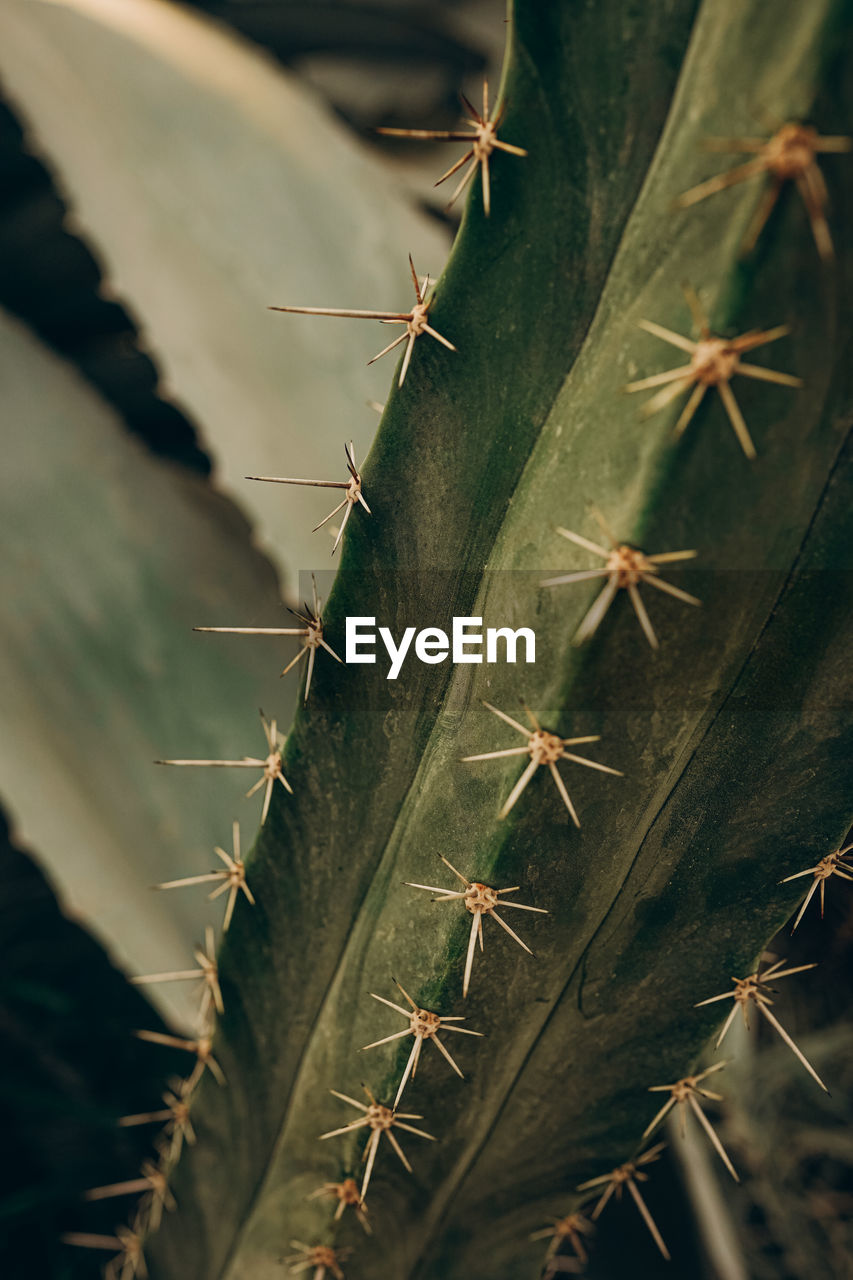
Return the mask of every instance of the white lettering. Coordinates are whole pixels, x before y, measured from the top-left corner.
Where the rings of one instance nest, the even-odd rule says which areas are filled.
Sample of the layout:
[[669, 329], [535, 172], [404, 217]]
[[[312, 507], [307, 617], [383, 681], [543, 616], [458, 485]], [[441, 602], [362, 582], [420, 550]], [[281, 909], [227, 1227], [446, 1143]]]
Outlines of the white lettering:
[[347, 616], [345, 627], [345, 659], [346, 663], [363, 664], [372, 664], [376, 662], [375, 654], [363, 653], [359, 652], [359, 644], [375, 645], [375, 633], [371, 632], [360, 633], [359, 627], [374, 625], [376, 621], [375, 616]]
[[494, 663], [498, 662], [497, 651], [497, 644], [499, 636], [506, 641], [506, 662], [515, 664], [516, 660], [516, 651], [519, 638], [523, 638], [525, 643], [525, 662], [530, 663], [535, 663], [535, 634], [533, 630], [528, 628], [520, 628], [514, 631], [508, 628], [488, 628], [486, 642], [486, 663]]
[[394, 681], [399, 674], [402, 665], [411, 643], [412, 639], [415, 635], [416, 628], [412, 626], [405, 629], [399, 647], [395, 646], [393, 638], [389, 629], [385, 627], [379, 627], [379, 634], [383, 641], [391, 659], [391, 665], [387, 678]]
[[467, 646], [475, 644], [482, 645], [482, 633], [471, 634], [466, 628], [482, 625], [482, 617], [453, 617], [453, 662], [457, 664], [468, 663], [478, 664], [482, 662], [482, 654], [467, 653]]
[[437, 628], [428, 628], [419, 632], [416, 639], [415, 648], [416, 655], [423, 663], [434, 664], [441, 662], [448, 656], [449, 648], [449, 641], [446, 632]]
[[[483, 662], [482, 650], [485, 637], [485, 661], [491, 665], [501, 661], [513, 664], [521, 660], [529, 664], [535, 663], [536, 635], [531, 628], [487, 628], [484, 638], [481, 617], [453, 617], [451, 640], [446, 631], [435, 627], [428, 627], [419, 631], [413, 626], [405, 628], [398, 646], [389, 627], [378, 627], [378, 635], [386, 649], [390, 662], [387, 679], [396, 680], [414, 643], [414, 654], [423, 664], [437, 664], [447, 659], [451, 653], [454, 664], [479, 664]], [[348, 616], [345, 620], [345, 661], [349, 664], [375, 664], [377, 639], [375, 616]], [[524, 658], [519, 657], [519, 644], [523, 640]]]

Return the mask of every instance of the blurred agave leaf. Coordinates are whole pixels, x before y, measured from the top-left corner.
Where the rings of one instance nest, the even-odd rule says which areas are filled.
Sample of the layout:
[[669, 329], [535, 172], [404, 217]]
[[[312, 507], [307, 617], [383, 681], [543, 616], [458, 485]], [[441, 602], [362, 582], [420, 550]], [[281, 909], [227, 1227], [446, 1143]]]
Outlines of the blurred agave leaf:
[[197, 443], [195, 427], [179, 409], [158, 394], [159, 371], [148, 353], [139, 350], [136, 330], [125, 309], [104, 288], [100, 268], [89, 248], [74, 234], [74, 222], [56, 191], [51, 175], [26, 147], [21, 126], [6, 103], [0, 102], [0, 306], [19, 318], [58, 354], [67, 357], [118, 412], [129, 430], [140, 435], [152, 451], [178, 461], [206, 476], [211, 472], [210, 460]]
[[[152, 760], [165, 754], [236, 757], [256, 753], [263, 740], [251, 709], [259, 703], [286, 723], [292, 711], [292, 685], [279, 685], [267, 646], [209, 645], [191, 633], [192, 624], [228, 617], [274, 617], [278, 610], [277, 580], [267, 561], [249, 547], [250, 531], [228, 501], [212, 493], [204, 481], [151, 457], [122, 429], [119, 420], [77, 376], [19, 325], [0, 316], [0, 405], [9, 430], [2, 473], [0, 589], [5, 605], [0, 630], [0, 791], [22, 839], [38, 849], [69, 910], [87, 922], [110, 947], [116, 960], [138, 971], [186, 967], [191, 940], [222, 911], [207, 904], [202, 889], [153, 894], [148, 887], [158, 880], [210, 870], [215, 843], [229, 848], [231, 818], [240, 815], [248, 837], [258, 818], [254, 803], [243, 805], [244, 777], [223, 779], [219, 770], [157, 770]], [[151, 991], [179, 1013], [192, 1006], [177, 984]]]
[[[384, 124], [450, 129], [456, 127], [460, 107], [459, 92], [462, 88], [474, 101], [480, 92], [483, 74], [498, 83], [506, 36], [506, 1], [498, 0], [250, 0], [191, 0], [192, 6], [220, 19], [267, 49], [320, 92], [346, 122], [388, 153], [387, 142], [376, 138], [375, 127]], [[409, 181], [418, 174], [418, 199], [441, 210], [447, 197], [432, 184], [448, 163], [436, 160], [433, 148], [413, 147], [406, 168]], [[395, 155], [395, 168], [399, 174], [399, 156]]]
[[353, 126], [367, 131], [380, 122], [375, 114], [376, 103], [406, 104], [409, 110], [456, 115], [460, 82], [482, 74], [488, 65], [499, 66], [504, 48], [506, 4], [501, 0], [303, 0], [190, 0], [192, 6], [226, 22], [250, 39], [268, 48], [278, 59], [320, 85], [338, 112]]
[[506, 11], [498, 0], [412, 0], [280, 0], [190, 0], [195, 7], [219, 17], [270, 48], [283, 60], [319, 52], [332, 52], [366, 59], [430, 63], [456, 75], [475, 68], [482, 69], [483, 59], [480, 50], [471, 47], [470, 28], [483, 20], [482, 11], [491, 9], [502, 20]]
[[16, 109], [50, 156], [77, 219], [92, 233], [114, 287], [128, 298], [163, 370], [165, 388], [203, 424], [218, 480], [255, 518], [259, 537], [286, 559], [279, 568], [325, 562], [331, 539], [309, 531], [326, 510], [313, 490], [288, 490], [245, 482], [246, 474], [288, 474], [335, 478], [344, 473], [343, 441], [353, 436], [363, 457], [377, 423], [365, 400], [385, 397], [388, 363], [368, 370], [365, 363], [384, 343], [380, 326], [321, 320], [301, 322], [270, 314], [265, 307], [277, 303], [386, 308], [409, 307], [408, 251], [422, 271], [438, 272], [447, 254], [446, 232], [412, 212], [388, 173], [264, 56], [203, 19], [159, 0], [37, 0], [14, 0], [0, 13], [0, 69]]

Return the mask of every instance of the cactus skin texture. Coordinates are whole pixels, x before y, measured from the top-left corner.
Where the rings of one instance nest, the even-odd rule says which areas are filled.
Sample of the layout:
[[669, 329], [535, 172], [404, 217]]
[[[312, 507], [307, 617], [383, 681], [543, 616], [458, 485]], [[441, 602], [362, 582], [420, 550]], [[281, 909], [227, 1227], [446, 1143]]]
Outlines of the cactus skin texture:
[[[501, 136], [528, 149], [528, 159], [493, 165], [491, 218], [485, 221], [477, 180], [431, 316], [459, 353], [419, 343], [402, 390], [393, 389], [363, 476], [373, 519], [351, 522], [324, 622], [333, 646], [348, 614], [373, 615], [397, 637], [406, 625], [448, 627], [453, 614], [537, 629], [536, 666], [410, 665], [391, 683], [382, 666], [323, 666], [288, 738], [284, 766], [295, 796], [277, 793], [246, 864], [257, 907], [236, 913], [219, 960], [225, 1007], [215, 1046], [230, 1088], [204, 1081], [194, 1117], [200, 1140], [173, 1177], [179, 1208], [147, 1247], [152, 1277], [243, 1280], [279, 1276], [290, 1237], [355, 1246], [347, 1271], [366, 1280], [509, 1280], [538, 1275], [544, 1250], [528, 1234], [578, 1202], [573, 1187], [631, 1157], [659, 1102], [646, 1089], [690, 1070], [728, 1007], [694, 1010], [694, 1003], [747, 971], [801, 897], [802, 885], [777, 882], [836, 848], [850, 820], [849, 527], [852, 497], [849, 276], [853, 175], [847, 158], [826, 158], [837, 263], [821, 267], [802, 206], [787, 195], [750, 258], [737, 254], [760, 188], [745, 183], [681, 213], [671, 209], [676, 195], [723, 166], [700, 150], [704, 136], [750, 134], [749, 104], [841, 134], [853, 116], [849, 76], [841, 75], [843, 4], [710, 0], [701, 3], [518, 3], [512, 17], [502, 96], [509, 102]], [[462, 1015], [487, 1038], [453, 1045], [466, 1081], [426, 1053], [404, 1100], [439, 1141], [410, 1143], [411, 1177], [386, 1153], [378, 1159], [370, 1191], [371, 1240], [346, 1216], [332, 1236], [328, 1203], [307, 1196], [358, 1167], [365, 1132], [319, 1144], [317, 1135], [352, 1118], [328, 1089], [360, 1097], [360, 1080], [389, 1102], [410, 1048], [405, 1040], [359, 1057], [358, 1048], [399, 1028], [367, 992], [394, 997], [392, 974], [423, 1006]], [[718, 403], [709, 398], [682, 441], [672, 441], [676, 406], [643, 423], [624, 383], [669, 367], [639, 319], [690, 332], [680, 282], [700, 290], [717, 333], [791, 324], [766, 364], [804, 377], [803, 391], [742, 382], [738, 392], [759, 456], [746, 461]], [[652, 654], [621, 597], [590, 644], [574, 650], [570, 640], [601, 584], [542, 590], [542, 577], [588, 566], [554, 531], [558, 524], [594, 537], [587, 502], [598, 504], [622, 538], [651, 550], [695, 547], [700, 555], [672, 577], [704, 602], [700, 611], [646, 593], [662, 648]], [[563, 735], [602, 734], [600, 758], [626, 774], [622, 780], [576, 769], [570, 786], [583, 826], [575, 831], [548, 778], [536, 776], [505, 822], [497, 814], [520, 769], [516, 760], [462, 765], [460, 757], [509, 745], [512, 736], [480, 704], [484, 698], [515, 716], [521, 694], [548, 727]], [[529, 958], [491, 928], [464, 1005], [460, 983], [470, 920], [402, 882], [450, 883], [439, 853], [471, 879], [523, 887], [518, 897], [551, 913], [512, 921], [537, 954]]]

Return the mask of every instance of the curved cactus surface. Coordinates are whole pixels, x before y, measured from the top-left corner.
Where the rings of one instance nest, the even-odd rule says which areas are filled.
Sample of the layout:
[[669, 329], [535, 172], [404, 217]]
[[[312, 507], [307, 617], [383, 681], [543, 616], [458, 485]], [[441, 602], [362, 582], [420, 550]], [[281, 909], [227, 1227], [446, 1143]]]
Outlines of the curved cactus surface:
[[[348, 1274], [392, 1280], [535, 1277], [543, 1254], [528, 1234], [575, 1203], [573, 1187], [631, 1156], [660, 1102], [646, 1090], [688, 1072], [726, 1008], [693, 1009], [754, 963], [803, 890], [778, 881], [835, 848], [849, 821], [850, 673], [843, 646], [850, 610], [850, 319], [843, 314], [853, 172], [845, 156], [826, 157], [838, 263], [822, 267], [803, 207], [787, 192], [752, 256], [738, 253], [761, 193], [760, 177], [676, 213], [674, 197], [726, 164], [702, 151], [703, 137], [755, 133], [749, 103], [781, 119], [812, 118], [826, 134], [843, 133], [852, 108], [838, 65], [843, 4], [671, 0], [630, 9], [621, 0], [568, 4], [517, 4], [502, 91], [508, 106], [501, 134], [530, 153], [492, 161], [492, 216], [485, 220], [477, 181], [430, 317], [459, 351], [418, 342], [403, 389], [393, 390], [363, 478], [373, 517], [352, 519], [325, 619], [329, 641], [342, 647], [345, 617], [368, 614], [398, 637], [406, 626], [449, 628], [453, 615], [537, 631], [536, 665], [406, 665], [392, 682], [384, 664], [340, 666], [320, 654], [308, 705], [298, 713], [284, 762], [295, 795], [278, 794], [247, 864], [257, 907], [237, 911], [220, 958], [225, 1010], [215, 1047], [231, 1085], [204, 1084], [197, 1111], [200, 1142], [174, 1175], [181, 1210], [149, 1245], [153, 1275], [260, 1280], [279, 1275], [290, 1238], [355, 1246]], [[420, 1002], [486, 1035], [452, 1043], [464, 1082], [429, 1050], [404, 1098], [437, 1142], [407, 1142], [413, 1177], [381, 1148], [368, 1197], [374, 1237], [344, 1218], [333, 1235], [328, 1201], [306, 1197], [359, 1165], [365, 1130], [321, 1143], [317, 1137], [355, 1115], [328, 1090], [359, 1097], [361, 1080], [390, 1103], [410, 1048], [406, 1041], [357, 1053], [401, 1026], [368, 992], [395, 999], [394, 977]], [[735, 387], [758, 457], [748, 462], [716, 396], [702, 405], [682, 441], [672, 440], [680, 404], [642, 421], [624, 385], [678, 364], [640, 320], [691, 333], [681, 282], [699, 289], [716, 333], [791, 327], [756, 363], [804, 379], [802, 390], [740, 378]], [[601, 582], [542, 588], [543, 579], [593, 566], [595, 558], [556, 535], [557, 525], [596, 540], [593, 501], [622, 538], [653, 553], [695, 548], [697, 557], [664, 575], [703, 602], [699, 608], [644, 590], [661, 648], [650, 648], [622, 592], [586, 647], [571, 644]], [[602, 737], [579, 750], [625, 776], [562, 765], [582, 826], [576, 830], [549, 776], [535, 776], [504, 820], [497, 816], [525, 764], [521, 757], [465, 763], [460, 759], [522, 743], [481, 701], [518, 717], [520, 696], [561, 737]], [[550, 913], [509, 919], [536, 956], [530, 957], [489, 920], [467, 1000], [461, 998], [470, 918], [457, 902], [436, 903], [404, 882], [455, 886], [440, 854], [470, 879], [519, 890], [517, 900]], [[287, 316], [282, 325], [328, 322]]]

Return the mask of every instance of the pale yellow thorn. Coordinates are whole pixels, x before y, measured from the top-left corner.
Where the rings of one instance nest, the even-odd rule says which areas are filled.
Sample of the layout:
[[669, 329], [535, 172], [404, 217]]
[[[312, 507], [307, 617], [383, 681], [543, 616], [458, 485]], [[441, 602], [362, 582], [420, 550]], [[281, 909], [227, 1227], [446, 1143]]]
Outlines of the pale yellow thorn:
[[334, 542], [331, 554], [336, 552], [341, 540], [352, 509], [357, 502], [371, 515], [370, 509], [363, 496], [362, 487], [362, 478], [356, 466], [353, 441], [350, 441], [345, 450], [349, 479], [342, 481], [324, 481], [308, 479], [272, 476], [246, 476], [248, 480], [290, 485], [340, 489], [346, 491], [343, 500], [322, 520], [313, 528], [312, 532], [319, 530], [343, 508], [347, 508]]
[[[541, 586], [553, 586], [584, 581], [603, 576], [607, 578], [606, 583], [581, 622], [573, 638], [573, 644], [581, 645], [595, 633], [620, 589], [625, 589], [647, 641], [653, 649], [658, 649], [658, 641], [639, 591], [640, 584], [646, 583], [686, 603], [700, 605], [699, 599], [662, 580], [658, 573], [658, 565], [695, 558], [696, 550], [688, 550], [648, 555], [627, 543], [620, 543], [605, 524], [612, 547], [608, 550], [560, 527], [557, 532], [582, 547], [605, 559], [606, 563], [602, 570], [581, 570], [542, 581]], [[586, 761], [589, 767], [602, 768], [593, 762]], [[595, 513], [601, 525], [603, 519], [599, 513]]]
[[341, 664], [342, 660], [325, 640], [321, 610], [321, 602], [317, 594], [316, 579], [312, 573], [313, 606], [305, 605], [305, 615], [296, 610], [290, 610], [305, 626], [298, 628], [195, 627], [193, 631], [227, 634], [265, 635], [272, 636], [303, 636], [302, 648], [280, 674], [285, 676], [307, 653], [309, 657], [304, 696], [303, 701], [307, 703], [313, 673], [316, 650], [322, 648]]
[[751, 331], [729, 340], [712, 334], [695, 291], [689, 286], [684, 288], [696, 326], [701, 330], [698, 343], [648, 320], [639, 321], [641, 328], [691, 354], [691, 363], [628, 384], [625, 391], [633, 392], [663, 386], [642, 408], [641, 417], [647, 418], [662, 410], [692, 384], [693, 389], [675, 425], [674, 434], [679, 438], [692, 420], [706, 391], [716, 386], [743, 452], [751, 460], [755, 458], [756, 452], [744, 419], [729, 385], [731, 378], [739, 372], [751, 378], [788, 387], [799, 387], [804, 384], [799, 377], [749, 364], [741, 364], [740, 354], [775, 341], [790, 331], [789, 325], [780, 325], [764, 331]]
[[419, 1008], [398, 983], [396, 984], [412, 1008], [407, 1010], [372, 992], [370, 996], [403, 1016], [410, 1023], [407, 1028], [364, 1046], [363, 1050], [374, 1048], [412, 1035], [414, 1042], [391, 1109], [396, 1111], [408, 1080], [415, 1077], [424, 1041], [431, 1041], [457, 1075], [464, 1079], [463, 1073], [438, 1037], [437, 1032], [443, 1030], [478, 1036], [483, 1034], [449, 1024], [464, 1020], [457, 1017], [447, 1018], [425, 1009]]
[[[155, 761], [156, 764], [175, 766], [243, 768], [260, 768], [262, 772], [259, 780], [246, 792], [246, 798], [250, 798], [258, 790], [265, 786], [265, 793], [261, 821], [261, 826], [265, 822], [275, 781], [279, 781], [288, 793], [293, 794], [293, 790], [282, 770], [282, 753], [286, 739], [277, 733], [276, 719], [268, 723], [261, 710], [261, 721], [268, 748], [268, 755], [264, 758], [244, 757], [239, 760], [177, 759]], [[168, 882], [168, 887], [179, 887], [180, 882]]]
[[335, 1222], [339, 1221], [348, 1207], [353, 1208], [360, 1224], [367, 1235], [373, 1234], [368, 1217], [367, 1207], [361, 1203], [360, 1192], [356, 1180], [351, 1177], [345, 1177], [338, 1183], [325, 1183], [306, 1198], [311, 1199], [323, 1197], [337, 1200], [337, 1206], [333, 1218]]
[[183, 1092], [185, 1097], [191, 1094], [206, 1068], [210, 1070], [219, 1085], [225, 1086], [226, 1078], [220, 1066], [212, 1054], [212, 1041], [210, 1035], [203, 1035], [195, 1039], [182, 1038], [171, 1034], [138, 1029], [133, 1033], [136, 1038], [151, 1043], [184, 1050], [196, 1056], [196, 1065], [185, 1083]]
[[748, 1027], [748, 1007], [754, 1005], [785, 1042], [818, 1085], [828, 1094], [829, 1090], [808, 1060], [769, 1008], [771, 1001], [768, 993], [770, 980], [774, 981], [816, 968], [816, 963], [783, 969], [784, 959], [767, 968], [743, 978], [733, 978], [734, 989], [696, 1003], [695, 1007], [703, 1007], [731, 997], [734, 1001], [734, 1007], [727, 1018], [716, 1042], [718, 1047], [731, 1025], [737, 1006], [741, 1008], [745, 1023]]
[[591, 1221], [596, 1222], [613, 1195], [620, 1200], [623, 1188], [627, 1187], [650, 1233], [663, 1257], [669, 1261], [670, 1256], [662, 1237], [642, 1196], [637, 1185], [638, 1180], [648, 1180], [648, 1175], [642, 1171], [642, 1167], [657, 1160], [665, 1144], [661, 1143], [650, 1148], [635, 1159], [617, 1167], [607, 1174], [588, 1180], [577, 1187], [578, 1192], [604, 1186], [604, 1190], [591, 1215]]
[[428, 325], [429, 310], [434, 299], [434, 293], [427, 297], [425, 292], [430, 280], [428, 276], [422, 289], [410, 254], [409, 262], [415, 288], [416, 302], [409, 313], [282, 306], [269, 307], [275, 311], [314, 315], [377, 320], [383, 323], [400, 324], [405, 325], [404, 333], [388, 345], [367, 363], [372, 364], [408, 338], [409, 344], [398, 384], [402, 387], [415, 339], [425, 332], [452, 351], [457, 351], [452, 343]]
[[344, 1273], [340, 1265], [352, 1252], [351, 1248], [332, 1247], [324, 1244], [308, 1245], [296, 1240], [290, 1240], [290, 1247], [296, 1250], [294, 1254], [284, 1258], [283, 1263], [288, 1269], [290, 1274], [297, 1274], [313, 1270], [313, 1280], [326, 1280], [327, 1275], [335, 1278], [333, 1280], [344, 1280]]
[[369, 1102], [368, 1106], [334, 1090], [329, 1091], [336, 1096], [364, 1113], [360, 1118], [347, 1125], [320, 1135], [320, 1141], [366, 1126], [371, 1130], [364, 1156], [365, 1167], [360, 1194], [360, 1204], [364, 1204], [381, 1136], [385, 1133], [394, 1150], [408, 1172], [412, 1172], [411, 1166], [392, 1132], [394, 1127], [435, 1142], [434, 1136], [403, 1122], [412, 1119], [421, 1119], [421, 1116], [410, 1113], [398, 1113], [393, 1109], [378, 1103], [367, 1087], [363, 1086]]
[[697, 1074], [683, 1078], [670, 1085], [650, 1087], [650, 1092], [670, 1092], [670, 1097], [647, 1126], [642, 1136], [644, 1140], [657, 1128], [672, 1108], [678, 1107], [681, 1121], [681, 1134], [685, 1136], [684, 1116], [688, 1105], [704, 1129], [721, 1159], [735, 1181], [740, 1180], [719, 1138], [698, 1103], [698, 1096], [717, 1101], [721, 1100], [720, 1095], [699, 1087], [701, 1083], [708, 1076], [724, 1068], [728, 1064], [720, 1062]]
[[812, 898], [819, 887], [820, 891], [820, 916], [824, 916], [826, 882], [833, 874], [844, 880], [853, 881], [853, 866], [842, 861], [848, 854], [853, 853], [853, 844], [837, 850], [821, 859], [817, 865], [784, 878], [778, 883], [786, 883], [810, 874], [814, 877], [813, 881], [795, 919], [791, 932], [796, 930]]
[[580, 823], [563, 781], [556, 768], [557, 761], [564, 759], [572, 763], [622, 777], [619, 771], [567, 751], [566, 747], [576, 742], [598, 741], [598, 734], [578, 739], [564, 739], [540, 727], [538, 720], [528, 708], [527, 713], [534, 727], [531, 731], [491, 704], [483, 703], [487, 708], [529, 739], [526, 748], [511, 748], [463, 757], [463, 763], [487, 759], [496, 759], [528, 753], [531, 757], [499, 811], [499, 819], [505, 818], [513, 808], [540, 766], [547, 765], [556, 785], [559, 794], [574, 824], [579, 827]]
[[531, 954], [530, 950], [496, 913], [496, 907], [521, 909], [541, 914], [549, 914], [545, 909], [503, 901], [501, 896], [517, 891], [517, 886], [497, 890], [480, 882], [468, 882], [445, 858], [441, 859], [466, 885], [465, 892], [446, 891], [438, 887], [406, 882], [411, 886], [443, 895], [433, 901], [461, 901], [473, 917], [469, 939], [463, 983], [463, 998], [467, 996], [473, 963], [474, 951], [477, 941], [483, 951], [482, 918], [490, 915], [527, 951]]
[[401, 137], [417, 140], [448, 141], [470, 143], [469, 149], [447, 169], [434, 185], [440, 185], [467, 164], [467, 169], [448, 202], [448, 210], [472, 179], [479, 168], [481, 175], [483, 208], [486, 218], [491, 214], [491, 188], [489, 160], [495, 149], [523, 158], [529, 153], [523, 148], [500, 140], [496, 134], [503, 117], [504, 106], [492, 117], [488, 103], [488, 83], [484, 80], [482, 112], [478, 111], [463, 94], [461, 98], [468, 118], [465, 122], [468, 132], [458, 131], [414, 129], [382, 127], [376, 131], [386, 136]]
[[743, 254], [751, 251], [767, 221], [784, 184], [793, 181], [804, 203], [819, 254], [824, 262], [832, 261], [834, 253], [825, 213], [829, 198], [825, 182], [816, 160], [817, 154], [850, 151], [852, 139], [834, 136], [822, 137], [814, 127], [797, 122], [787, 122], [778, 127], [769, 139], [744, 138], [708, 139], [705, 149], [752, 153], [754, 158], [695, 186], [677, 198], [676, 207], [688, 207], [726, 188], [764, 173], [769, 177], [769, 185], [755, 210], [741, 247]]

